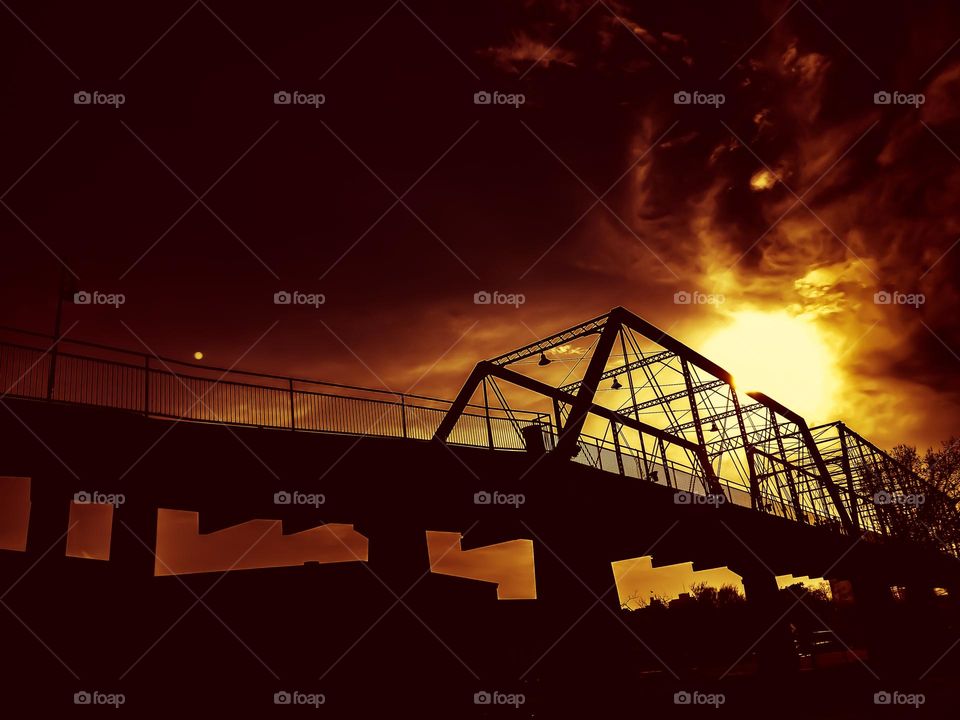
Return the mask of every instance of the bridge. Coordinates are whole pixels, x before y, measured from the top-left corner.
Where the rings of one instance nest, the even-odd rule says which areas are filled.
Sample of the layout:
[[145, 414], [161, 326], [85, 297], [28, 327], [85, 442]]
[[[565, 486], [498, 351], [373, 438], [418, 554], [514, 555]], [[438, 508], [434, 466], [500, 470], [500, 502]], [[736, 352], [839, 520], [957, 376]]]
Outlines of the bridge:
[[[729, 372], [634, 314], [619, 308], [479, 364], [454, 400], [196, 364], [82, 341], [0, 327], [15, 340], [0, 341], [0, 383], [7, 396], [119, 409], [151, 417], [301, 431], [437, 440], [450, 444], [502, 450], [522, 450], [537, 442], [524, 428], [540, 428], [545, 451], [600, 469], [749, 507], [755, 510], [873, 540], [889, 537], [930, 545], [955, 556], [960, 548], [960, 518], [954, 501], [840, 421], [810, 428], [800, 415], [760, 392], [740, 393]], [[576, 356], [585, 369], [581, 378], [557, 387], [511, 368], [534, 357], [541, 368], [550, 363], [545, 353], [560, 348], [571, 349], [586, 338], [595, 341]], [[512, 409], [498, 381], [530, 391], [549, 403], [551, 410]], [[602, 404], [601, 382], [630, 394], [616, 406]], [[584, 428], [599, 425], [603, 436], [587, 434]]]
[[[481, 386], [486, 399], [488, 385], [500, 401], [504, 396], [497, 381], [518, 386], [553, 402], [553, 422], [547, 426], [547, 442], [554, 453], [600, 466], [606, 452], [617, 472], [718, 498], [799, 522], [827, 527], [874, 541], [887, 537], [927, 544], [956, 557], [960, 540], [960, 518], [954, 501], [840, 421], [810, 428], [800, 415], [760, 392], [741, 394], [729, 372], [626, 309], [617, 309], [477, 365], [437, 429], [436, 438], [451, 441], [468, 418], [469, 401]], [[556, 387], [510, 368], [534, 356], [547, 360], [547, 352], [588, 337], [594, 341], [578, 359], [585, 365], [581, 379]], [[629, 396], [617, 406], [601, 402], [601, 384], [611, 380], [611, 389], [629, 391]], [[584, 428], [599, 420], [605, 429], [603, 438], [584, 437]]]
[[[651, 554], [655, 567], [693, 561], [695, 569], [728, 567], [742, 578], [756, 631], [731, 652], [778, 672], [789, 666], [793, 650], [776, 599], [778, 574], [850, 580], [871, 650], [863, 692], [887, 668], [902, 674], [904, 658], [933, 662], [927, 636], [909, 648], [889, 636], [892, 586], [905, 587], [919, 599], [938, 587], [955, 596], [960, 584], [956, 505], [842, 422], [809, 427], [801, 416], [761, 393], [742, 393], [727, 371], [622, 307], [610, 312], [478, 364], [453, 400], [209, 366], [7, 328], [0, 339], [0, 438], [0, 475], [31, 478], [29, 535], [24, 552], [0, 552], [0, 573], [14, 586], [4, 604], [31, 632], [11, 633], [11, 652], [21, 655], [11, 681], [28, 684], [37, 666], [55, 675], [55, 656], [65, 658], [64, 687], [92, 674], [154, 697], [162, 683], [170, 703], [195, 693], [236, 693], [236, 679], [261, 693], [240, 704], [267, 708], [280, 679], [329, 686], [382, 710], [389, 695], [427, 686], [459, 709], [467, 691], [490, 687], [543, 695], [540, 707], [550, 709], [564, 691], [570, 706], [596, 707], [598, 687], [611, 710], [629, 706], [622, 689], [640, 656], [669, 683], [686, 679], [685, 671], [623, 624], [609, 563]], [[198, 512], [200, 537], [264, 517], [282, 520], [284, 536], [325, 523], [348, 523], [370, 543], [368, 560], [219, 574], [213, 584], [197, 576], [153, 577], [159, 510]], [[431, 530], [462, 535], [453, 552], [467, 554], [518, 541], [533, 543], [537, 600], [498, 602], [490, 584], [433, 573], [423, 534]], [[63, 555], [72, 499], [78, 490], [124, 493], [127, 502], [114, 511], [112, 552], [106, 564]], [[53, 587], [70, 587], [68, 610], [88, 619], [78, 628], [48, 608]], [[324, 493], [321, 508], [272, 503], [279, 489]], [[186, 605], [190, 618], [209, 609], [216, 634], [193, 620], [188, 634], [168, 631]], [[477, 504], [477, 492], [522, 493], [523, 506]], [[274, 632], [273, 619], [317, 618], [294, 633]], [[396, 648], [416, 648], [419, 664], [401, 662]], [[211, 609], [194, 602], [221, 583]], [[396, 659], [388, 673], [368, 676], [387, 657]], [[672, 706], [659, 686], [646, 701]], [[212, 680], [206, 670], [212, 661], [229, 681]]]

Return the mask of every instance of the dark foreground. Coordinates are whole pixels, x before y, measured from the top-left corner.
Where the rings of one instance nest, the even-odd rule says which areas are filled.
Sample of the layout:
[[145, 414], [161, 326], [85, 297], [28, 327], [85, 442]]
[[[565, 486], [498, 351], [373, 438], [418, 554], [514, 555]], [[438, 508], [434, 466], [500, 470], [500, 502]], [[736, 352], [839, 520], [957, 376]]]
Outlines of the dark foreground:
[[[830, 718], [952, 716], [960, 709], [955, 608], [918, 591], [908, 605], [865, 604], [844, 620], [843, 634], [867, 650], [863, 659], [805, 671], [789, 646], [776, 601], [763, 595], [758, 564], [780, 573], [848, 577], [872, 573], [880, 582], [915, 587], [944, 569], [902, 549], [861, 547], [815, 528], [794, 526], [738, 508], [677, 507], [663, 489], [581, 467], [538, 465], [523, 455], [447, 449], [429, 443], [179, 424], [96, 411], [23, 402], [13, 406], [34, 432], [7, 413], [0, 421], [0, 475], [32, 477], [32, 508], [28, 552], [0, 551], [3, 717], [57, 717], [75, 712], [148, 717], [239, 715], [257, 717], [595, 717], [754, 716], [758, 710], [780, 717]], [[280, 518], [289, 533], [327, 522], [351, 523], [370, 540], [370, 562], [153, 577], [157, 508], [199, 511], [203, 533], [256, 518]], [[609, 562], [645, 554], [654, 543], [658, 564], [693, 560], [698, 568], [725, 565], [753, 579], [734, 636], [725, 639], [721, 662], [697, 663], [698, 643], [717, 634], [642, 622], [618, 611]], [[465, 532], [464, 549], [517, 538], [534, 539], [539, 599], [497, 602], [494, 585], [430, 574], [423, 532], [429, 530]], [[64, 557], [69, 500], [79, 490], [125, 493], [126, 503], [115, 512], [110, 562]], [[478, 508], [471, 500], [479, 490], [525, 491], [524, 508]], [[324, 493], [323, 507], [275, 506], [272, 495], [281, 489]]]

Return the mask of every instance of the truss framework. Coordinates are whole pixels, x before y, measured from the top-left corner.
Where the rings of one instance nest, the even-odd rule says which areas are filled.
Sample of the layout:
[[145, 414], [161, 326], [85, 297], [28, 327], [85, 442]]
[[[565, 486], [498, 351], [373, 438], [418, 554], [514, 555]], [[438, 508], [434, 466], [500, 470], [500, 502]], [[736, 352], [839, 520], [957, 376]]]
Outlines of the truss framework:
[[[504, 409], [509, 409], [497, 381], [512, 384], [549, 401], [554, 419], [548, 428], [553, 454], [561, 458], [575, 458], [584, 446], [587, 425], [603, 424], [612, 441], [619, 471], [623, 473], [627, 447], [637, 462], [641, 477], [658, 480], [661, 469], [669, 486], [682, 487], [678, 478], [686, 477], [689, 489], [804, 523], [822, 525], [850, 535], [864, 533], [931, 544], [954, 553], [960, 544], [960, 522], [955, 504], [841, 422], [810, 428], [801, 416], [762, 393], [739, 393], [730, 372], [629, 311], [619, 306], [606, 314], [476, 365], [436, 431], [435, 438], [445, 443], [471, 398], [482, 386], [485, 404], [491, 386]], [[590, 336], [597, 336], [580, 380], [553, 385], [525, 374], [510, 366]], [[613, 379], [614, 389], [629, 393], [629, 399], [615, 408], [601, 402], [601, 383]]]

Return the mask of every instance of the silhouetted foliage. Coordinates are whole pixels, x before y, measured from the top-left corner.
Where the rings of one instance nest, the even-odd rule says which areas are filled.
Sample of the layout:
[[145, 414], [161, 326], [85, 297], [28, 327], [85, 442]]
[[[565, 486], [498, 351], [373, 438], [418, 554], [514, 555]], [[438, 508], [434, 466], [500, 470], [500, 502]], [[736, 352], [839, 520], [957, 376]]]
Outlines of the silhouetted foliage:
[[954, 500], [960, 502], [960, 439], [953, 437], [943, 441], [939, 449], [929, 448], [922, 456], [915, 447], [901, 444], [896, 446], [890, 451], [890, 455], [900, 463], [928, 481], [932, 485], [948, 495]]

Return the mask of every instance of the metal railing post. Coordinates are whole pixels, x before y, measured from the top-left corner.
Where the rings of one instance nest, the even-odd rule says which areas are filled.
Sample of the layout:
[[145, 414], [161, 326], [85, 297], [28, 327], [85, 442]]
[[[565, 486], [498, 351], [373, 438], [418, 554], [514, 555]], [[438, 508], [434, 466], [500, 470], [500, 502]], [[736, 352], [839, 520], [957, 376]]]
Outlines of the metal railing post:
[[149, 416], [150, 402], [150, 357], [147, 355], [144, 356], [144, 375], [145, 379], [144, 384], [144, 414]]
[[288, 379], [290, 415], [291, 415], [290, 426], [291, 430], [296, 430], [295, 417], [295, 402], [294, 395], [293, 378]]
[[405, 395], [401, 394], [400, 396], [401, 402], [401, 415], [402, 435], [403, 439], [408, 437], [407, 430], [407, 419], [406, 412]]

